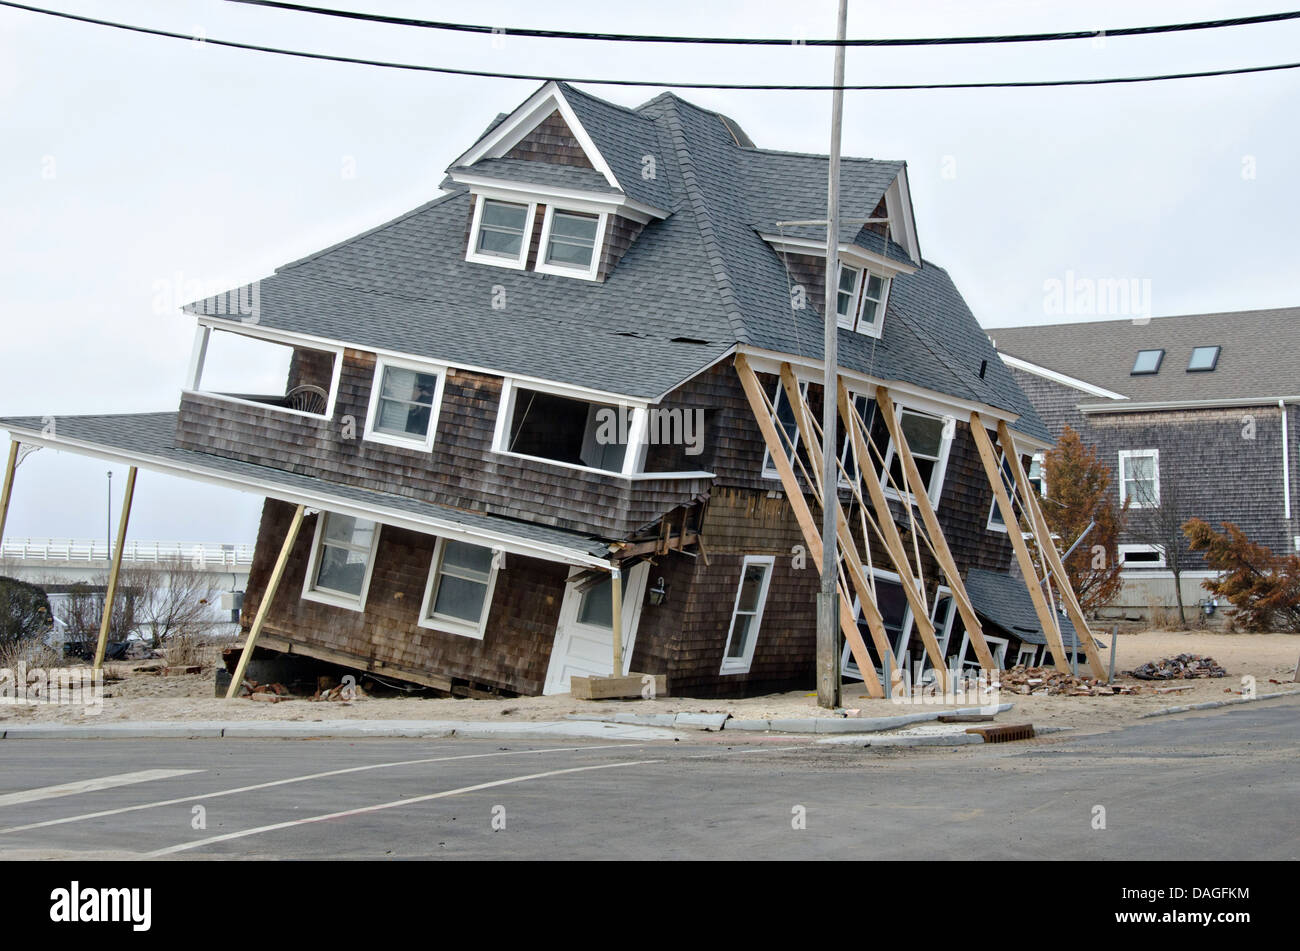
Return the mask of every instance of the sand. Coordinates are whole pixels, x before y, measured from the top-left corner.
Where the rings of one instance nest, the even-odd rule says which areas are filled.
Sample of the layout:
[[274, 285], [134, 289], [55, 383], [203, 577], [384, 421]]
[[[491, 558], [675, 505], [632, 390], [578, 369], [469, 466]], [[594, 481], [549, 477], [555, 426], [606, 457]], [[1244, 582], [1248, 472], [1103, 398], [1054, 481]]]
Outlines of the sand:
[[[108, 683], [102, 708], [96, 715], [81, 707], [50, 705], [0, 705], [0, 728], [7, 722], [69, 722], [141, 720], [315, 720], [338, 719], [485, 720], [556, 720], [570, 714], [724, 712], [743, 719], [802, 718], [829, 715], [816, 705], [816, 695], [805, 690], [736, 700], [706, 700], [683, 698], [625, 701], [578, 701], [567, 695], [510, 699], [400, 699], [362, 698], [349, 702], [315, 702], [299, 698], [268, 704], [244, 699], [229, 701], [214, 697], [213, 673], [173, 677], [129, 672], [130, 666], [118, 666], [127, 679]], [[1149, 683], [1117, 676], [1117, 682], [1142, 685], [1142, 693], [1132, 696], [1083, 697], [1002, 695], [1001, 701], [1015, 703], [1013, 710], [1000, 716], [999, 722], [1072, 727], [1083, 732], [1105, 731], [1137, 721], [1142, 714], [1164, 707], [1233, 697], [1242, 689], [1242, 677], [1254, 676], [1258, 694], [1300, 689], [1291, 681], [1300, 652], [1300, 636], [1284, 634], [1244, 634], [1147, 632], [1120, 636], [1117, 670], [1129, 670], [1145, 662], [1185, 653], [1209, 655], [1229, 672], [1226, 678]], [[861, 684], [845, 684], [845, 707], [859, 709], [862, 716], [887, 716], [916, 712], [918, 706], [866, 698]], [[1190, 686], [1189, 690], [1173, 693], [1156, 693], [1156, 686]], [[951, 709], [953, 705], [924, 704], [923, 710]]]

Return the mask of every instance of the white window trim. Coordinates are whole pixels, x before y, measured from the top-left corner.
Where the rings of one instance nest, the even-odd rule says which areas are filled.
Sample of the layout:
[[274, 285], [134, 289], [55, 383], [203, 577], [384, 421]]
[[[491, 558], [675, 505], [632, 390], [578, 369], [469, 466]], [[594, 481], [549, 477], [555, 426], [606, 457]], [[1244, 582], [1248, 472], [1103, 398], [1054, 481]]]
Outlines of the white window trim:
[[[836, 279], [837, 327], [876, 338], [881, 338], [884, 316], [886, 311], [891, 283], [890, 277], [872, 270], [869, 266], [858, 263], [850, 263], [840, 260], [839, 269], [850, 268], [858, 274], [850, 300], [850, 310], [848, 315], [838, 314], [839, 284], [839, 275]], [[866, 300], [866, 292], [872, 275], [882, 280], [881, 298], [878, 305], [875, 320], [865, 324], [862, 319], [863, 308]]]
[[[895, 423], [901, 435], [902, 431], [902, 414], [906, 412], [938, 419], [944, 426], [940, 449], [926, 493], [933, 507], [937, 509], [941, 497], [952, 444], [955, 440], [956, 431], [955, 418], [951, 427], [947, 421], [951, 418], [916, 408], [903, 402], [896, 402]], [[890, 483], [890, 473], [895, 451], [895, 441], [892, 434], [884, 456], [884, 465], [881, 475], [881, 484], [886, 497], [901, 502], [902, 498]], [[909, 492], [907, 501], [911, 504], [915, 504], [915, 496]]]
[[[647, 410], [644, 405], [619, 403], [607, 404], [584, 395], [558, 388], [528, 384], [516, 385], [512, 379], [506, 377], [503, 381], [492, 445], [492, 453], [513, 458], [530, 460], [573, 470], [631, 479], [688, 478], [702, 477], [705, 473], [645, 473], [641, 472], [646, 452], [647, 424]], [[557, 395], [588, 403], [630, 408], [632, 412], [622, 471], [603, 469], [516, 452], [508, 447], [511, 420], [514, 414], [517, 394], [520, 389]]]
[[1154, 499], [1150, 504], [1134, 499], [1130, 507], [1134, 509], [1147, 508], [1158, 508], [1160, 504], [1160, 480], [1159, 449], [1144, 449], [1142, 450], [1120, 450], [1118, 455], [1119, 479], [1119, 499], [1121, 508], [1128, 499], [1126, 463], [1129, 459], [1140, 458], [1151, 458], [1153, 462], [1153, 473]]
[[[1040, 645], [1022, 643], [1018, 651], [1015, 664], [1029, 667], [1036, 666], [1036, 662]], [[1029, 654], [1027, 662], [1025, 659], [1025, 654]]]
[[478, 251], [482, 215], [486, 201], [491, 200], [509, 204], [524, 205], [524, 201], [511, 201], [489, 197], [479, 192], [476, 198], [465, 261], [524, 271], [531, 244], [531, 238], [535, 220], [537, 201], [526, 202], [527, 212], [519, 257], [515, 258], [483, 253]]
[[[779, 401], [783, 399], [789, 402], [783, 381], [778, 377], [775, 383], [775, 394], [772, 398], [772, 405], [773, 411], [771, 417], [772, 422], [779, 432], [782, 428], [778, 413]], [[761, 471], [761, 478], [780, 481], [780, 474], [774, 464], [770, 449], [766, 447], [766, 442]], [[792, 437], [793, 445], [793, 457], [797, 457], [801, 439], [801, 432], [797, 424]], [[798, 381], [801, 395], [806, 403], [809, 383], [805, 381]], [[794, 466], [794, 460], [792, 456], [790, 465]], [[791, 405], [792, 414], [795, 408]]]
[[[852, 484], [846, 475], [848, 463], [853, 457], [855, 443], [847, 429], [847, 425], [840, 422], [845, 434], [844, 444], [841, 448], [838, 484], [841, 488], [851, 488]], [[857, 400], [866, 399], [875, 406], [875, 413], [880, 413], [880, 408], [873, 394], [848, 390], [849, 405], [856, 414], [857, 408]], [[868, 466], [873, 471], [875, 467], [874, 458], [871, 454], [871, 446], [867, 444]], [[866, 444], [870, 437], [869, 426], [868, 431], [864, 438]], [[860, 471], [864, 460], [856, 460]], [[859, 480], [861, 475], [859, 470]]]
[[[998, 509], [996, 494], [991, 503], [988, 518], [986, 522], [986, 530], [992, 532], [1007, 533], [1007, 526], [993, 521]], [[1014, 503], [1018, 487], [1014, 480], [1014, 473], [1012, 473], [1013, 484], [1006, 489]], [[1040, 480], [1040, 487], [1039, 494], [1041, 498], [1047, 498], [1045, 474]], [[1045, 465], [1045, 453], [1033, 453], [1032, 458], [1040, 461], [1040, 467]], [[999, 451], [999, 472], [1006, 461], [1005, 451]], [[1032, 533], [1025, 532], [1021, 535], [1026, 538], [1032, 537]], [[1023, 454], [1017, 453], [1018, 458]]]
[[[545, 209], [541, 235], [534, 270], [539, 273], [558, 275], [593, 281], [597, 279], [609, 217], [609, 212], [593, 212], [548, 204]], [[550, 239], [553, 215], [557, 212], [588, 216], [595, 214], [597, 218], [597, 225], [592, 252], [592, 259], [587, 269], [547, 263], [546, 258]]]
[[321, 603], [364, 613], [382, 527], [382, 523], [373, 520], [375, 525], [361, 591], [356, 599], [344, 594], [315, 588], [315, 578], [321, 552], [324, 526], [329, 511], [321, 510], [316, 517], [316, 525], [301, 597], [305, 600]]
[[[436, 430], [444, 391], [447, 369], [444, 365], [415, 360], [407, 360], [377, 355], [363, 435], [363, 440], [392, 446], [430, 451], [435, 441]], [[428, 430], [424, 438], [404, 437], [380, 431], [374, 427], [378, 411], [384, 371], [390, 367], [412, 370], [421, 373], [437, 376], [430, 414]]]
[[[333, 418], [340, 381], [344, 354], [344, 346], [292, 341], [252, 330], [246, 324], [234, 324], [228, 327], [200, 323], [197, 328], [183, 394], [210, 398], [240, 405], [254, 407], [280, 414], [315, 420], [329, 420]], [[330, 386], [325, 411], [319, 414], [238, 397], [199, 388], [213, 330], [287, 346], [327, 353], [333, 356]]]
[[854, 330], [860, 313], [862, 296], [864, 269], [857, 265], [847, 263], [840, 261], [838, 265], [841, 273], [847, 268], [856, 272], [855, 286], [850, 293], [849, 311], [848, 315], [839, 315], [838, 310], [839, 295], [844, 292], [840, 289], [840, 281], [841, 275], [837, 275], [836, 282], [836, 314], [837, 326], [843, 329]]
[[[984, 638], [987, 645], [998, 669], [1006, 669], [1006, 654], [1009, 647], [1009, 639], [991, 635], [986, 632]], [[977, 670], [981, 669], [978, 659], [968, 662], [964, 660], [970, 641], [969, 630], [963, 633], [962, 645], [957, 655], [958, 662], [962, 671], [969, 669]]]
[[[1167, 567], [1164, 549], [1158, 545], [1132, 543], [1117, 545], [1117, 554], [1123, 570], [1163, 569]], [[1134, 562], [1130, 564], [1126, 559], [1126, 555], [1132, 552], [1150, 553], [1154, 551], [1159, 557], [1157, 562]]]
[[431, 603], [436, 582], [442, 573], [441, 562], [447, 539], [438, 536], [431, 562], [418, 621], [420, 627], [467, 637], [479, 640], [483, 639], [491, 612], [492, 599], [499, 570], [498, 550], [493, 549], [493, 554], [484, 601], [484, 606], [477, 625], [461, 619], [431, 613]]
[[[907, 649], [914, 626], [914, 618], [910, 600], [908, 598], [898, 642], [890, 645], [896, 665], [900, 655]], [[856, 669], [856, 660], [853, 656], [850, 646], [846, 641], [842, 649], [841, 658], [841, 675], [863, 681], [863, 675]], [[888, 581], [903, 586], [901, 576], [895, 572], [873, 567], [869, 571], [874, 581]], [[855, 597], [853, 607], [855, 622], [861, 613], [861, 598]], [[884, 670], [876, 670], [877, 677], [883, 677]], [[876, 590], [873, 584], [873, 598]]]
[[[757, 641], [761, 631], [761, 625], [775, 565], [775, 557], [768, 555], [747, 555], [743, 559], [727, 637], [722, 654], [722, 663], [719, 671], [720, 675], [744, 674], [750, 671]], [[758, 608], [754, 615], [752, 634], [746, 647], [744, 658], [731, 658], [727, 656], [734, 630], [741, 595], [743, 591], [745, 577], [748, 567], [753, 564], [766, 565], [766, 570], [758, 601]]]

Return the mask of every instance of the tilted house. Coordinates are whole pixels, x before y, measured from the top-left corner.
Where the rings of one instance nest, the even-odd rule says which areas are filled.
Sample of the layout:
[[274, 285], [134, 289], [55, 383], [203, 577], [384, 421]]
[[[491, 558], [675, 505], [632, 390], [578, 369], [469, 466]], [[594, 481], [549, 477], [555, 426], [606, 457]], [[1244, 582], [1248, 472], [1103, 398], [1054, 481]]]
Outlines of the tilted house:
[[[807, 476], [820, 454], [822, 307], [825, 283], [826, 157], [757, 149], [730, 119], [664, 93], [634, 110], [607, 103], [562, 83], [547, 83], [507, 117], [502, 115], [449, 167], [443, 196], [364, 234], [283, 267], [258, 284], [190, 305], [199, 329], [189, 381], [177, 413], [58, 419], [56, 435], [33, 420], [6, 420], [15, 437], [257, 492], [267, 497], [242, 619], [265, 645], [454, 691], [566, 692], [574, 675], [665, 674], [674, 695], [734, 695], [812, 683], [820, 495]], [[907, 660], [937, 669], [1009, 665], [1007, 638], [986, 637], [961, 579], [972, 567], [1005, 573], [1015, 552], [1025, 578], [1046, 574], [1052, 554], [986, 525], [995, 486], [1028, 520], [1034, 503], [998, 447], [1020, 462], [1050, 437], [944, 271], [921, 258], [903, 162], [844, 160], [838, 296], [843, 527], [840, 609], [844, 672], [882, 696], [881, 678]], [[286, 367], [271, 394], [208, 385], [218, 344], [228, 338], [281, 349]], [[1045, 595], [1034, 599], [1047, 639], [1059, 638], [1059, 617]]]
[[1212, 575], [1199, 554], [1190, 552], [1177, 527], [1188, 518], [1199, 517], [1218, 529], [1223, 521], [1235, 523], [1253, 540], [1282, 555], [1300, 550], [1300, 531], [1292, 505], [1299, 487], [1294, 470], [1300, 386], [1300, 307], [1268, 310], [1003, 328], [988, 331], [1015, 377], [1056, 439], [1068, 424], [1111, 470], [1115, 500], [1130, 507], [1130, 529], [1121, 535], [1118, 554], [1124, 566], [1124, 589], [1103, 615], [1145, 617], [1152, 606], [1170, 607], [1175, 603], [1168, 547], [1176, 542], [1184, 573], [1181, 587], [1185, 606], [1210, 599], [1200, 582]]

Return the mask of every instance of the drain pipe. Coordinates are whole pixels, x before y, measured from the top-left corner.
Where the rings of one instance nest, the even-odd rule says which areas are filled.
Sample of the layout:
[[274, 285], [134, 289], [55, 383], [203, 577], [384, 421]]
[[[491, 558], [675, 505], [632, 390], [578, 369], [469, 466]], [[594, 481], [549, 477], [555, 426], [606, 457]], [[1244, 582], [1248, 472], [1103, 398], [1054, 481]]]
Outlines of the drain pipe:
[[[1288, 414], [1285, 399], [1279, 399], [1278, 404], [1282, 414], [1281, 428], [1284, 502], [1284, 514], [1287, 524], [1287, 534], [1292, 535], [1291, 517], [1292, 519], [1289, 465], [1289, 443]], [[1291, 544], [1294, 546], [1294, 539]]]

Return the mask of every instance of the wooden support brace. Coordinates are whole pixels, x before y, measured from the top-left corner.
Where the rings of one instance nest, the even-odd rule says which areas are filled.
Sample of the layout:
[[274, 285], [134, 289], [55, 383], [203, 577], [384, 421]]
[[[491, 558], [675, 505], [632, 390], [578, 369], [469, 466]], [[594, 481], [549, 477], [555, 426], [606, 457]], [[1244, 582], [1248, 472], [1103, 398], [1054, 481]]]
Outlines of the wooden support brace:
[[243, 683], [246, 671], [272, 602], [286, 568], [289, 557], [295, 544], [304, 518], [305, 506], [298, 505], [265, 589], [252, 626], [247, 637], [226, 695], [227, 700], [235, 698]]
[[612, 677], [619, 677], [623, 676], [622, 613], [622, 574], [620, 568], [613, 565], [610, 570], [611, 582], [611, 622], [613, 643], [612, 644]]
[[97, 671], [102, 668], [112, 616], [129, 518], [132, 505], [134, 489], [137, 473], [137, 468], [133, 466], [129, 468], [123, 503], [104, 602], [100, 628], [93, 664], [93, 669]]
[[3, 543], [4, 531], [9, 507], [20, 448], [20, 441], [12, 440], [3, 481], [3, 487], [0, 491], [0, 543]]
[[[743, 354], [737, 354], [734, 364], [755, 419], [776, 467], [789, 503], [799, 525], [816, 569], [821, 570], [823, 552], [820, 535], [778, 435], [757, 377]], [[874, 698], [883, 698], [884, 690], [880, 681], [865, 674], [874, 667], [867, 652], [846, 594], [841, 587], [839, 617], [841, 630], [861, 671], [869, 694]]]
[[1007, 527], [1007, 535], [1010, 540], [1041, 626], [1051, 649], [1057, 670], [1066, 673], [1070, 671], [1055, 613], [1046, 602], [1042, 592], [1041, 581], [1023, 537], [1004, 483], [1000, 464], [979, 412], [971, 412], [970, 423], [972, 433], [995, 498]]
[[1106, 678], [1106, 672], [1090, 629], [1053, 541], [1035, 489], [1021, 465], [1019, 455], [1015, 452], [1013, 439], [1005, 421], [998, 421], [999, 440], [1007, 457], [1014, 460], [1012, 470], [1025, 505], [1035, 524], [1035, 532], [1039, 540], [1049, 572], [1055, 575], [1057, 585], [1076, 634], [1076, 641], [1083, 646], [1095, 679]]
[[[990, 671], [998, 669], [983, 633], [982, 624], [975, 612], [927, 491], [911, 492], [920, 512], [936, 559], [949, 587], [967, 633], [973, 645], [981, 668]], [[923, 481], [908, 443], [899, 426], [892, 397], [884, 386], [877, 386], [876, 397], [878, 410], [882, 413], [902, 464], [905, 481], [911, 486], [923, 486]]]

